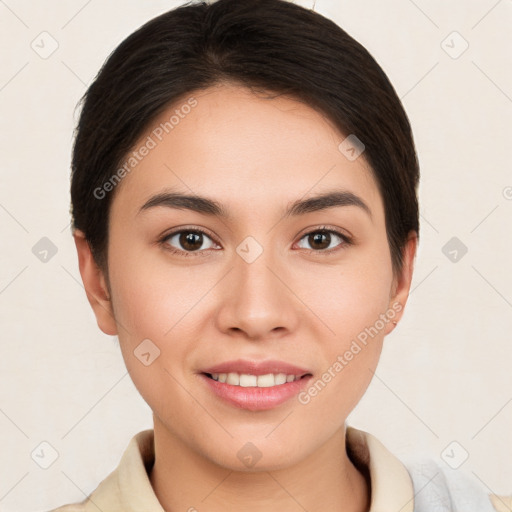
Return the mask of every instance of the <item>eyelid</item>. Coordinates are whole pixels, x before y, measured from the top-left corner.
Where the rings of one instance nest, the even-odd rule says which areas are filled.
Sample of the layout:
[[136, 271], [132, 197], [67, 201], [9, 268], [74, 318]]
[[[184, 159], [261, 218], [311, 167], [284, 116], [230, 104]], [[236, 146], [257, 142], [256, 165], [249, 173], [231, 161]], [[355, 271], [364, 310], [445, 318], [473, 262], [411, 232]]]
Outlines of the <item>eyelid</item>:
[[180, 226], [173, 228], [169, 231], [166, 232], [160, 236], [160, 240], [164, 240], [169, 238], [174, 235], [180, 233], [184, 231], [187, 232], [199, 232], [205, 234], [218, 244], [215, 236], [210, 231], [205, 228], [199, 227], [192, 225], [183, 225], [185, 226]]
[[298, 238], [301, 239], [306, 235], [313, 233], [320, 232], [328, 232], [333, 233], [339, 236], [348, 242], [354, 241], [353, 235], [345, 229], [334, 226], [324, 224], [319, 226], [314, 226], [306, 228], [298, 235]]

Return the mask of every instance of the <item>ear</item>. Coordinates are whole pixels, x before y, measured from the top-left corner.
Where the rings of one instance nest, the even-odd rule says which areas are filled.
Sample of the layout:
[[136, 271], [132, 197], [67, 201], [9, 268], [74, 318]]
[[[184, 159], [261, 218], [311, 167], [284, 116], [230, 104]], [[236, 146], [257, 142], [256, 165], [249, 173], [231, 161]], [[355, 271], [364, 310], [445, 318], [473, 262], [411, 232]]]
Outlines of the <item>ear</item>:
[[117, 328], [113, 312], [112, 304], [104, 274], [97, 265], [88, 242], [83, 232], [76, 229], [73, 235], [78, 255], [79, 265], [80, 272], [88, 300], [96, 317], [99, 328], [107, 335], [117, 335]]
[[[386, 327], [386, 334], [392, 331], [401, 318], [408, 298], [413, 275], [413, 270], [418, 241], [417, 232], [411, 231], [408, 236], [407, 241], [403, 249], [403, 262], [402, 267], [398, 275], [396, 275], [393, 281], [393, 287], [388, 308], [390, 321]], [[393, 317], [390, 316], [394, 313]]]

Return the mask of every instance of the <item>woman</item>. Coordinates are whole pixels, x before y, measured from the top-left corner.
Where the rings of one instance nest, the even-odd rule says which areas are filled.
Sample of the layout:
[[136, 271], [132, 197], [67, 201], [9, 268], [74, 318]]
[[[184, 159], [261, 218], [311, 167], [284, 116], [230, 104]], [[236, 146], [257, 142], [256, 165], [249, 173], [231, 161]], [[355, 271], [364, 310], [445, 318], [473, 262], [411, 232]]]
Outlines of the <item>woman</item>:
[[384, 338], [400, 322], [409, 293], [418, 238], [418, 163], [408, 119], [390, 81], [368, 52], [334, 23], [316, 13], [283, 0], [219, 0], [215, 3], [186, 5], [153, 19], [125, 40], [109, 58], [85, 96], [75, 140], [71, 191], [74, 234], [83, 284], [102, 332], [118, 336], [124, 361], [136, 387], [153, 411], [154, 428], [135, 435], [118, 466], [82, 504], [64, 506], [56, 510], [151, 511], [205, 510], [360, 511], [495, 510], [489, 496], [468, 479], [456, 480], [432, 462], [408, 469], [372, 435], [347, 425], [345, 420], [366, 391], [379, 360]]

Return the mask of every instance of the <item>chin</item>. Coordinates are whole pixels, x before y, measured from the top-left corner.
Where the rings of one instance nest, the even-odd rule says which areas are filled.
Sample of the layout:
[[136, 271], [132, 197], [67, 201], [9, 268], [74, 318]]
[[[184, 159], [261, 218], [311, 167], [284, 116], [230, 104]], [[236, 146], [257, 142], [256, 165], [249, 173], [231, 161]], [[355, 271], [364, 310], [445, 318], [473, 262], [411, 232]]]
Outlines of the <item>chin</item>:
[[[203, 454], [214, 464], [231, 471], [252, 473], [281, 470], [294, 465], [307, 456], [309, 451], [305, 450], [305, 444], [279, 435], [272, 441], [265, 437], [245, 436], [236, 436], [236, 439], [230, 439], [229, 443], [218, 443], [219, 450], [212, 452], [210, 446], [204, 447], [208, 450]], [[310, 451], [315, 450], [313, 445]]]

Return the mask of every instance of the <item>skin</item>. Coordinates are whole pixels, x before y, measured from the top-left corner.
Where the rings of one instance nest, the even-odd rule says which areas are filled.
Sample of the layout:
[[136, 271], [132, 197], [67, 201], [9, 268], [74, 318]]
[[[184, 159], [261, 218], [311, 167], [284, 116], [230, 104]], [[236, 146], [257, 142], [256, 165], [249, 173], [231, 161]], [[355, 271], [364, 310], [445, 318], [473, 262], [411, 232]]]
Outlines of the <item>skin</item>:
[[[351, 162], [337, 149], [344, 136], [325, 117], [311, 108], [288, 97], [265, 99], [240, 86], [225, 84], [193, 93], [199, 104], [118, 184], [110, 213], [108, 256], [109, 279], [95, 264], [83, 233], [75, 231], [80, 270], [87, 294], [102, 332], [118, 336], [122, 354], [134, 384], [153, 411], [156, 458], [149, 480], [165, 510], [197, 510], [294, 511], [368, 511], [370, 503], [369, 484], [347, 455], [345, 447], [345, 420], [366, 391], [378, 362], [385, 336], [395, 327], [391, 321], [305, 406], [294, 398], [272, 410], [255, 412], [236, 408], [215, 397], [197, 373], [214, 364], [240, 358], [260, 360], [277, 359], [308, 369], [316, 381], [348, 348], [357, 335], [398, 302], [403, 308], [393, 319], [399, 321], [409, 293], [417, 241], [413, 232], [404, 249], [404, 268], [395, 276], [386, 234], [383, 202], [371, 171], [363, 155]], [[160, 206], [140, 211], [141, 206], [154, 195], [170, 188], [215, 199], [233, 215], [228, 220], [182, 209]], [[371, 215], [358, 206], [340, 206], [293, 217], [282, 217], [291, 202], [333, 189], [351, 191], [368, 205]], [[189, 257], [169, 252], [169, 247], [186, 252], [178, 236], [160, 244], [162, 235], [181, 227], [205, 229], [208, 233]], [[323, 247], [338, 248], [327, 255], [321, 244], [306, 236], [325, 225], [353, 238], [352, 245], [333, 234]], [[148, 337], [160, 350], [160, 356], [147, 367], [132, 352]], [[257, 240], [264, 252], [249, 264], [235, 250], [248, 235]], [[236, 455], [247, 442], [253, 443], [263, 455], [255, 466], [248, 469]], [[178, 107], [174, 105], [153, 122], [141, 142]]]

